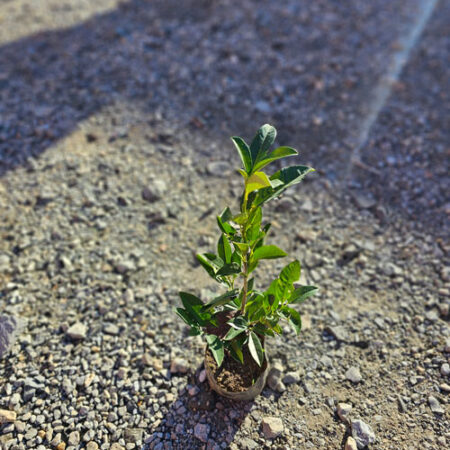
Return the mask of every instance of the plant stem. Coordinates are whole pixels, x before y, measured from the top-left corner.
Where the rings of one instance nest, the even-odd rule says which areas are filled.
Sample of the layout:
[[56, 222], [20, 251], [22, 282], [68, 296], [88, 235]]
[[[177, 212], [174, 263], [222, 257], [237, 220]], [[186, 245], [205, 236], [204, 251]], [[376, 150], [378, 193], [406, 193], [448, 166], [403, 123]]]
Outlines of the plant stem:
[[[246, 252], [243, 259], [243, 275], [244, 277], [243, 284], [241, 310], [241, 314], [244, 316], [247, 297], [248, 285], [248, 252]], [[247, 203], [248, 197], [247, 193], [246, 184], [245, 182], [242, 207], [242, 213], [247, 215]], [[245, 237], [247, 225], [247, 221], [241, 226], [241, 230], [242, 242], [247, 243]]]
[[245, 255], [245, 258], [243, 266], [244, 279], [243, 282], [243, 293], [241, 307], [241, 311], [242, 315], [244, 314], [247, 297], [248, 283], [248, 270], [247, 255]]

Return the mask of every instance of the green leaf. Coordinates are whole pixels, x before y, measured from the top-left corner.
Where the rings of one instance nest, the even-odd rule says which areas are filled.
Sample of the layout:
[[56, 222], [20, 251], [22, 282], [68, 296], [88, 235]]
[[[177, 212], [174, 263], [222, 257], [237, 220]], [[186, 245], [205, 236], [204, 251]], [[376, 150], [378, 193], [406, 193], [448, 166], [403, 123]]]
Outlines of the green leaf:
[[242, 225], [247, 222], [248, 217], [246, 213], [241, 213], [233, 218], [233, 221], [237, 223], [238, 225]]
[[246, 193], [247, 195], [252, 192], [266, 187], [270, 187], [271, 183], [269, 179], [265, 173], [263, 172], [256, 172], [251, 175], [250, 175], [246, 181], [245, 186]]
[[265, 156], [268, 151], [275, 140], [276, 136], [276, 130], [272, 125], [266, 124], [259, 129], [251, 143], [250, 148], [250, 152], [253, 166], [261, 159]]
[[210, 260], [203, 255], [201, 254], [197, 254], [196, 257], [199, 262], [206, 271], [211, 277], [215, 279], [216, 277], [215, 273], [216, 271], [215, 267], [212, 264]]
[[254, 251], [252, 259], [255, 261], [257, 261], [261, 259], [271, 259], [280, 258], [288, 255], [286, 253], [275, 245], [263, 245]]
[[246, 143], [242, 138], [235, 136], [231, 137], [231, 138], [239, 154], [243, 164], [243, 166], [245, 170], [248, 174], [251, 172], [252, 166], [252, 161], [251, 156], [250, 149]]
[[259, 263], [259, 261], [257, 260], [252, 259], [248, 267], [248, 271], [249, 275], [253, 270], [255, 270]]
[[248, 321], [242, 316], [238, 316], [234, 318], [227, 322], [231, 327], [236, 329], [239, 330], [243, 330], [247, 329], [248, 325]]
[[262, 218], [262, 209], [258, 206], [252, 213], [249, 217], [249, 221], [250, 225], [246, 233], [246, 239], [251, 242], [259, 238], [264, 237], [264, 233], [261, 232], [260, 229]]
[[261, 343], [258, 337], [254, 332], [250, 332], [248, 345], [250, 353], [253, 358], [261, 368], [262, 365], [264, 360], [264, 351], [262, 347]]
[[298, 260], [295, 260], [285, 266], [280, 273], [279, 280], [284, 284], [292, 284], [297, 281], [300, 277], [300, 264]]
[[275, 336], [274, 332], [271, 329], [259, 322], [254, 325], [253, 330], [260, 335], [267, 335], [273, 337]]
[[247, 252], [250, 246], [248, 243], [244, 243], [236, 242], [233, 241], [233, 245], [238, 248], [241, 253], [244, 254]]
[[223, 260], [219, 257], [213, 253], [204, 253], [203, 255], [216, 269], [220, 269], [224, 264]]
[[217, 246], [217, 250], [218, 254], [223, 261], [228, 264], [231, 262], [232, 250], [229, 242], [225, 234], [222, 234], [220, 238], [219, 239]]
[[187, 314], [199, 324], [199, 325], [204, 326], [206, 325], [211, 317], [210, 314], [204, 313], [202, 311], [204, 304], [199, 298], [192, 294], [185, 292], [179, 292], [180, 297]]
[[284, 267], [281, 272], [279, 277], [279, 281], [277, 289], [277, 295], [281, 302], [289, 298], [294, 289], [293, 284], [296, 281], [300, 278], [300, 265], [299, 261], [295, 260]]
[[307, 299], [309, 297], [316, 294], [318, 292], [318, 288], [314, 286], [300, 286], [294, 290], [289, 300], [289, 303], [300, 303]]
[[183, 305], [186, 309], [188, 309], [195, 306], [204, 306], [204, 304], [201, 299], [194, 295], [186, 292], [179, 292]]
[[183, 308], [176, 308], [176, 314], [188, 325], [192, 327], [198, 326], [199, 325]]
[[241, 345], [239, 341], [237, 340], [233, 340], [231, 343], [231, 347], [230, 352], [233, 357], [242, 364], [244, 363], [243, 353]]
[[230, 298], [237, 296], [237, 295], [239, 291], [238, 289], [232, 289], [224, 294], [215, 298], [203, 306], [203, 310], [206, 311], [214, 307], [220, 306], [225, 304], [228, 303]]
[[228, 235], [234, 235], [236, 232], [235, 228], [230, 224], [226, 222], [228, 222], [232, 219], [232, 215], [231, 211], [229, 207], [226, 207], [217, 218], [217, 221], [218, 225], [222, 232], [226, 233]]
[[239, 329], [233, 328], [231, 327], [223, 339], [226, 340], [231, 340], [233, 339], [244, 331], [243, 329]]
[[284, 316], [287, 318], [290, 325], [298, 336], [299, 332], [300, 334], [302, 324], [300, 315], [295, 309], [287, 307], [284, 307], [282, 310]]
[[238, 251], [235, 250], [232, 254], [232, 258], [231, 259], [232, 263], [238, 264], [240, 268], [242, 264], [242, 260], [241, 256]]
[[217, 271], [216, 275], [219, 276], [225, 276], [235, 274], [237, 274], [241, 272], [241, 268], [239, 264], [233, 262], [229, 264], [225, 264]]
[[276, 149], [265, 158], [259, 161], [253, 168], [254, 171], [260, 170], [267, 165], [276, 160], [284, 158], [289, 156], [298, 155], [298, 153], [294, 148], [283, 146]]
[[306, 166], [290, 166], [282, 169], [271, 176], [270, 179], [272, 186], [259, 190], [253, 204], [258, 206], [277, 197], [289, 187], [298, 183], [309, 173], [314, 171], [314, 169]]
[[208, 344], [208, 346], [212, 353], [215, 359], [218, 366], [219, 366], [219, 368], [223, 361], [224, 357], [224, 347], [222, 342], [217, 336], [213, 335], [206, 335], [206, 340]]

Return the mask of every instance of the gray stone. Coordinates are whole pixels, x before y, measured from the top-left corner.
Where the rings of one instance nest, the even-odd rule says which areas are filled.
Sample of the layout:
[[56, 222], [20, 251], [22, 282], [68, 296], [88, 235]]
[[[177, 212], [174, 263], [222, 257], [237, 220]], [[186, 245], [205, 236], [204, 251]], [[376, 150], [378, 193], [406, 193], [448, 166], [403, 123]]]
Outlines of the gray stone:
[[213, 161], [207, 164], [207, 172], [211, 175], [217, 176], [221, 176], [225, 174], [230, 173], [231, 167], [230, 163], [227, 161]]
[[359, 383], [362, 379], [362, 377], [359, 368], [357, 367], [352, 366], [346, 371], [345, 375], [346, 379], [350, 380], [353, 383]]
[[325, 331], [332, 335], [336, 340], [345, 342], [349, 340], [349, 336], [346, 330], [343, 326], [336, 326], [330, 327], [332, 326], [326, 326]]
[[143, 434], [144, 430], [140, 428], [126, 428], [124, 432], [124, 438], [127, 443], [131, 442], [132, 443], [138, 443], [142, 442]]
[[189, 369], [189, 365], [187, 361], [184, 359], [180, 358], [176, 358], [171, 362], [170, 371], [172, 373], [179, 373], [183, 374], [187, 373]]
[[359, 449], [361, 449], [375, 442], [376, 438], [374, 433], [371, 427], [360, 419], [352, 420], [351, 425], [352, 435], [356, 442]]
[[199, 423], [195, 425], [194, 430], [194, 436], [202, 442], [205, 443], [208, 441], [208, 438], [210, 430], [210, 426], [206, 424], [203, 424]]
[[109, 323], [105, 325], [104, 330], [105, 333], [110, 335], [117, 336], [119, 333], [119, 328], [116, 324], [110, 323]]
[[0, 359], [9, 351], [16, 340], [18, 335], [25, 326], [25, 320], [18, 317], [7, 315], [0, 315]]
[[444, 376], [449, 376], [450, 374], [450, 365], [447, 363], [443, 363], [440, 369], [441, 374]]
[[298, 383], [301, 379], [300, 373], [292, 371], [293, 372], [287, 372], [283, 378], [283, 383], [288, 385], [290, 384], [294, 384]]
[[281, 418], [277, 417], [268, 416], [263, 418], [261, 424], [262, 422], [262, 429], [264, 436], [268, 439], [273, 439], [279, 436], [283, 433], [284, 429], [283, 423]]
[[441, 415], [445, 413], [445, 411], [442, 407], [440, 403], [435, 397], [430, 395], [428, 398], [428, 401], [430, 408], [434, 413], [439, 414]]

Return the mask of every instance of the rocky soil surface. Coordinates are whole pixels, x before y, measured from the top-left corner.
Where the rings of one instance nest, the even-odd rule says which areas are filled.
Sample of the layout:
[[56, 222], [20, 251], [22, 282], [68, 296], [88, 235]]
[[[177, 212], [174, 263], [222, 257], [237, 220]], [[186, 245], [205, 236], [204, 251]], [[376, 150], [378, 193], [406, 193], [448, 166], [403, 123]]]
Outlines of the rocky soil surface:
[[[450, 272], [448, 264], [448, 166], [448, 118], [444, 113], [448, 105], [448, 39], [443, 31], [450, 9], [439, 1], [362, 150], [360, 162], [352, 160], [352, 142], [371, 106], [370, 94], [399, 50], [397, 42], [415, 26], [424, 3], [417, 1], [330, 2], [206, 1], [55, 2], [22, 0], [0, 4], [0, 315], [17, 317], [25, 324], [10, 351], [0, 361], [0, 445], [6, 449], [212, 449], [307, 448], [440, 449], [450, 446]], [[194, 253], [213, 249], [217, 236], [215, 216], [226, 204], [236, 209], [240, 180], [233, 169], [239, 161], [227, 136], [238, 134], [248, 138], [264, 122], [273, 123], [279, 131], [278, 144], [289, 144], [301, 150], [299, 161], [315, 166], [319, 171], [267, 209], [267, 219], [273, 222], [272, 240], [302, 262], [302, 277], [322, 290], [302, 306], [303, 331], [299, 339], [288, 328], [282, 338], [269, 342], [272, 371], [263, 394], [253, 402], [237, 404], [219, 397], [209, 390], [202, 367], [203, 342], [187, 335], [185, 326], [173, 313], [179, 290], [192, 290], [207, 299], [215, 289], [195, 262]], [[260, 287], [280, 268], [276, 261], [259, 269]]]

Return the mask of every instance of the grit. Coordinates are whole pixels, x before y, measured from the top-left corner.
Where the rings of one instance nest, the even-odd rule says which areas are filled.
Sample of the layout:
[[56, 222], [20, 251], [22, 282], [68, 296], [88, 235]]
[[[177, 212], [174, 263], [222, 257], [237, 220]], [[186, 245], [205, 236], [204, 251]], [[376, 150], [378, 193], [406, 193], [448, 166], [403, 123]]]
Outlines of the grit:
[[[0, 317], [16, 318], [21, 328], [11, 335], [11, 346], [0, 360], [0, 447], [8, 450], [49, 449], [344, 449], [440, 449], [450, 446], [450, 271], [448, 261], [448, 64], [449, 39], [445, 32], [450, 8], [439, 1], [373, 126], [357, 162], [352, 157], [354, 139], [372, 104], [370, 96], [385, 73], [387, 62], [401, 51], [398, 42], [415, 27], [423, 2], [416, 0], [280, 2], [248, 0], [126, 1], [14, 0], [0, 4]], [[180, 289], [192, 291], [206, 299], [218, 292], [195, 261], [195, 252], [213, 250], [217, 237], [215, 216], [226, 204], [236, 210], [241, 182], [234, 169], [239, 163], [228, 137], [238, 134], [248, 138], [266, 121], [279, 129], [278, 144], [299, 148], [299, 162], [312, 164], [318, 172], [266, 208], [265, 217], [274, 223], [270, 239], [302, 262], [302, 281], [320, 286], [320, 293], [300, 306], [304, 328], [298, 338], [286, 327], [284, 335], [269, 342], [267, 351], [273, 368], [267, 387], [253, 403], [235, 403], [219, 397], [208, 388], [202, 366], [204, 343], [197, 337], [189, 337], [185, 326], [173, 313]], [[260, 266], [257, 284], [264, 288], [284, 263], [275, 261]]]

